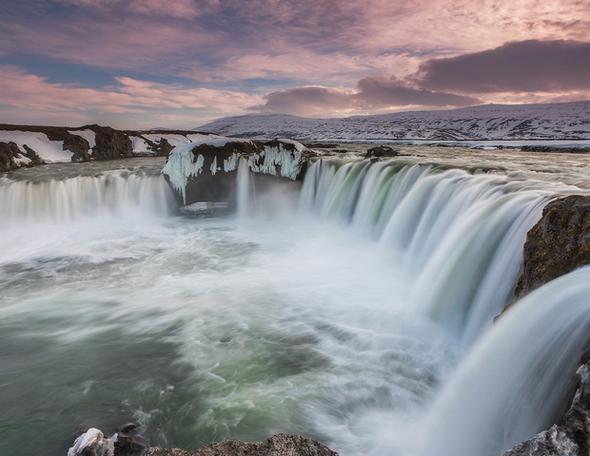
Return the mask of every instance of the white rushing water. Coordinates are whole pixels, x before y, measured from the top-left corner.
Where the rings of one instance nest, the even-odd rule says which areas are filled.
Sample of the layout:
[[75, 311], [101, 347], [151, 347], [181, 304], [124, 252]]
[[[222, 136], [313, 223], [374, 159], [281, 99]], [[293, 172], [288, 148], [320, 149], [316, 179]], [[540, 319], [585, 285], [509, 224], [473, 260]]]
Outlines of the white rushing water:
[[39, 181], [15, 180], [0, 177], [0, 218], [3, 223], [13, 223], [20, 224], [24, 222], [34, 223], [43, 222], [67, 223], [84, 217], [106, 215], [129, 215], [129, 211], [148, 215], [165, 216], [171, 214], [173, 196], [164, 178], [125, 171], [113, 171], [94, 176], [82, 176], [64, 179], [52, 179]]
[[530, 294], [512, 307], [472, 350], [443, 389], [429, 414], [423, 431], [428, 437], [420, 453], [426, 456], [436, 454], [442, 456], [466, 455], [495, 456], [553, 424], [559, 419], [558, 412], [563, 412], [574, 381], [574, 373], [583, 354], [588, 348], [590, 325], [590, 267], [585, 267], [555, 280]]
[[515, 182], [494, 174], [473, 175], [461, 170], [440, 171], [430, 166], [405, 166], [389, 163], [318, 161], [311, 166], [301, 194], [300, 204], [306, 210], [318, 213], [320, 217], [334, 218], [353, 225], [362, 232], [377, 240], [413, 281], [412, 308], [444, 324], [447, 329], [467, 342], [474, 340], [482, 329], [491, 325], [492, 320], [509, 301], [521, 263], [520, 252], [527, 232], [539, 217], [547, 195], [535, 182]]
[[237, 173], [237, 186], [236, 184], [237, 191], [237, 212], [240, 217], [244, 217], [252, 213], [254, 204], [255, 192], [251, 175], [248, 158], [240, 158]]
[[577, 271], [542, 288], [519, 303], [492, 328], [492, 320], [511, 298], [526, 232], [535, 223], [550, 192], [539, 182], [509, 179], [505, 176], [387, 163], [319, 161], [310, 167], [299, 196], [299, 210], [269, 211], [289, 199], [290, 194], [267, 187], [263, 196], [255, 193], [248, 163], [241, 159], [236, 172], [238, 217], [199, 219], [176, 215], [174, 199], [162, 178], [137, 171], [105, 171], [92, 176], [0, 181], [0, 401], [0, 423], [11, 423], [0, 443], [0, 454], [52, 456], [65, 453], [74, 430], [83, 422], [107, 432], [130, 419], [143, 423], [153, 444], [191, 448], [225, 438], [258, 440], [278, 431], [316, 436], [344, 455], [465, 456], [499, 456], [504, 448], [535, 433], [556, 418], [588, 331], [589, 270]]

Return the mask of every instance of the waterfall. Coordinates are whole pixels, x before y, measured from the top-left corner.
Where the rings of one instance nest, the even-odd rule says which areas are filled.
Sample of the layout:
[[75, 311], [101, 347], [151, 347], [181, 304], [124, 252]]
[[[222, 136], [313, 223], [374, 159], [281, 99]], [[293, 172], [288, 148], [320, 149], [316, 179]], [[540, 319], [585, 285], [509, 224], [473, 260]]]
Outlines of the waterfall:
[[510, 300], [521, 263], [521, 251], [527, 232], [540, 216], [547, 194], [533, 182], [514, 182], [501, 175], [489, 174], [474, 175], [462, 170], [442, 170], [432, 166], [402, 164], [387, 162], [321, 160], [310, 165], [300, 197], [300, 208], [323, 217], [350, 223], [361, 232], [376, 239], [400, 266], [414, 285], [410, 301], [412, 309], [441, 322], [447, 329], [465, 342], [473, 341]]
[[244, 157], [240, 157], [237, 173], [236, 197], [237, 205], [237, 210], [238, 216], [243, 217], [251, 215], [255, 201], [254, 186], [251, 177], [251, 173], [248, 159]]
[[514, 305], [474, 347], [442, 391], [439, 398], [430, 411], [423, 431], [425, 446], [418, 454], [447, 456], [464, 455], [495, 456], [553, 424], [563, 410], [572, 387], [575, 370], [587, 346], [590, 328], [590, 267], [585, 267], [554, 280], [529, 295]]
[[48, 222], [67, 223], [85, 216], [107, 215], [118, 216], [134, 216], [138, 215], [163, 216], [171, 214], [175, 205], [171, 190], [163, 177], [123, 171], [114, 171], [95, 176], [81, 176], [69, 178], [38, 181], [4, 179], [0, 179], [0, 224], [19, 224], [25, 222]]

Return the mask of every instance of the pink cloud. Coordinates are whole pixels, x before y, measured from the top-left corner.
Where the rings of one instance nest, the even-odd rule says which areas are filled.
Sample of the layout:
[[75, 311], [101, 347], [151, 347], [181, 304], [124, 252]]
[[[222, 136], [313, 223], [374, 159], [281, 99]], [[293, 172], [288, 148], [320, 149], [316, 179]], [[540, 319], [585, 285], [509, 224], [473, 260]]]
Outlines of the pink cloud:
[[[25, 72], [14, 66], [0, 66], [0, 107], [7, 113], [14, 110], [34, 112], [39, 116], [42, 112], [54, 118], [56, 113], [60, 113], [63, 122], [73, 119], [87, 118], [91, 121], [97, 117], [108, 118], [110, 114], [122, 114], [132, 116], [145, 116], [145, 121], [157, 121], [161, 118], [153, 113], [165, 113], [169, 117], [190, 119], [191, 125], [198, 123], [205, 113], [208, 118], [245, 110], [247, 107], [262, 101], [260, 97], [241, 92], [187, 87], [154, 83], [125, 77], [118, 78], [115, 85], [99, 89], [82, 87], [74, 85], [51, 83], [40, 77]], [[8, 117], [1, 120], [5, 122], [14, 122]]]

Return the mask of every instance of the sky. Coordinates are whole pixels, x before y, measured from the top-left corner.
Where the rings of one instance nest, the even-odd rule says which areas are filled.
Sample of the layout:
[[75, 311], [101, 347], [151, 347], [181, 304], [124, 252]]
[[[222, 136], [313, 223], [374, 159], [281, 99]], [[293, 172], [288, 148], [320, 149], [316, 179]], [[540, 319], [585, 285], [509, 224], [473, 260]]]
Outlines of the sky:
[[317, 117], [349, 116], [410, 110], [445, 109], [488, 103], [527, 103], [590, 100], [590, 0], [181, 0], [0, 0], [0, 123], [61, 125], [106, 124], [121, 128], [192, 128], [219, 117], [260, 113], [281, 113]]

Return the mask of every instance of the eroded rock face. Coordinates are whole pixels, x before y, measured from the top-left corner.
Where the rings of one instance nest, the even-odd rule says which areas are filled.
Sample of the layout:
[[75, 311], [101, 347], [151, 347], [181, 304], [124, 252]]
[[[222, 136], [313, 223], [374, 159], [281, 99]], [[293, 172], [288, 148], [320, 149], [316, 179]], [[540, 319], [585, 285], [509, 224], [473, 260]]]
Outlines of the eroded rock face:
[[515, 291], [516, 297], [522, 297], [531, 291], [548, 282], [579, 267], [590, 263], [590, 196], [580, 195], [573, 195], [550, 202], [545, 208], [541, 220], [528, 232], [524, 250], [524, 259], [523, 268], [519, 277]]
[[570, 407], [562, 422], [538, 434], [531, 439], [519, 444], [507, 452], [503, 456], [587, 456], [590, 452], [590, 363], [585, 363], [577, 370], [577, 388]]
[[337, 453], [331, 450], [324, 445], [312, 439], [300, 436], [281, 434], [276, 434], [265, 441], [255, 443], [236, 441], [227, 441], [207, 446], [195, 451], [188, 451], [177, 449], [150, 448], [145, 456], [337, 456]]

